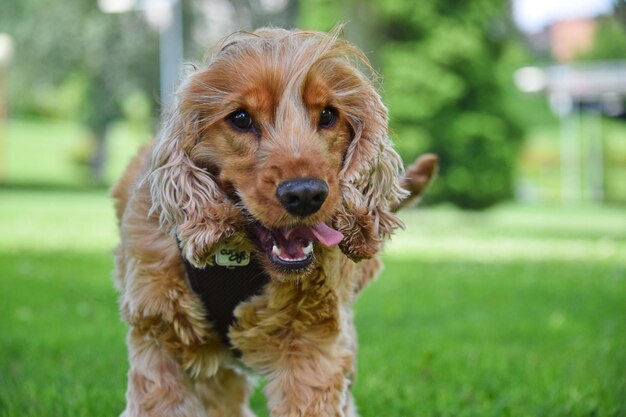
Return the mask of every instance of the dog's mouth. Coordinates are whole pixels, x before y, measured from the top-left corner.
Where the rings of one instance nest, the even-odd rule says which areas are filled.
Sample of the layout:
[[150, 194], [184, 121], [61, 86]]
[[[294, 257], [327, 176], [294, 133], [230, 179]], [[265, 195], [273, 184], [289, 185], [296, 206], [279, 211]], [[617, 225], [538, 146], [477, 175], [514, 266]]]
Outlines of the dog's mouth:
[[272, 265], [282, 272], [293, 273], [304, 270], [313, 263], [315, 254], [315, 244], [321, 244], [328, 247], [336, 246], [343, 238], [343, 234], [322, 222], [312, 226], [300, 225], [292, 228], [269, 229], [255, 221], [250, 228], [258, 244], [265, 254]]

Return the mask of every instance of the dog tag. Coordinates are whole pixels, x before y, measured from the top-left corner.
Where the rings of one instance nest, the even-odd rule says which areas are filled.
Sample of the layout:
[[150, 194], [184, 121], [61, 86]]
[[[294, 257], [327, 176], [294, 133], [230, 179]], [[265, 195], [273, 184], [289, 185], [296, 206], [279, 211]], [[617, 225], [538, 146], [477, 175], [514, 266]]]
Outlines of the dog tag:
[[224, 245], [224, 246], [219, 247], [215, 254], [215, 263], [218, 265], [230, 268], [246, 266], [250, 263], [250, 259], [251, 255], [249, 251], [241, 250], [236, 247], [232, 247]]

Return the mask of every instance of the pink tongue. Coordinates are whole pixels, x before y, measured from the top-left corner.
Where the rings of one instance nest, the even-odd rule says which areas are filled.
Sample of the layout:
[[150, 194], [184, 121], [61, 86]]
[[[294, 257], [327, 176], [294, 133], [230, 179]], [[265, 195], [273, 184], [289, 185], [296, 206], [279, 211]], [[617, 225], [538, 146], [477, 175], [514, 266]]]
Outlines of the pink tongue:
[[294, 229], [283, 231], [284, 240], [301, 237], [307, 239], [315, 239], [324, 245], [329, 247], [337, 245], [344, 237], [342, 233], [328, 226], [323, 222], [311, 227], [305, 226], [301, 226]]
[[336, 230], [328, 226], [324, 223], [319, 223], [311, 228], [311, 230], [317, 240], [324, 245], [329, 247], [334, 246], [340, 243], [343, 238], [343, 234]]

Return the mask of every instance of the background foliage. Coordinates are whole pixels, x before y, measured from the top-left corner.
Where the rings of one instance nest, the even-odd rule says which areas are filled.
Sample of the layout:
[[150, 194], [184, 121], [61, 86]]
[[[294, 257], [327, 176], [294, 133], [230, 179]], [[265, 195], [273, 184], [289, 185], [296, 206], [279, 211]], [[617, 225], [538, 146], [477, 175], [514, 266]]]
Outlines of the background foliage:
[[[513, 88], [511, 74], [523, 57], [515, 30], [510, 20], [506, 2], [491, 0], [464, 2], [447, 1], [417, 2], [406, 0], [376, 1], [371, 0], [360, 4], [361, 13], [354, 25], [367, 20], [367, 36], [361, 33], [353, 35], [348, 26], [347, 33], [370, 54], [370, 58], [383, 76], [383, 94], [390, 111], [392, 128], [396, 135], [397, 146], [405, 161], [411, 161], [423, 152], [433, 152], [439, 155], [441, 163], [440, 179], [429, 193], [429, 201], [448, 201], [465, 208], [483, 208], [512, 197], [514, 164], [523, 133], [519, 122], [513, 115], [509, 105], [509, 95]], [[300, 15], [303, 25], [326, 29], [332, 26], [341, 10], [325, 1], [306, 2], [308, 8]]]
[[[510, 3], [499, 0], [455, 1], [365, 0], [288, 0], [286, 9], [276, 12], [263, 8], [261, 0], [182, 0], [185, 26], [185, 58], [199, 63], [205, 51], [227, 28], [219, 19], [217, 9], [224, 11], [234, 27], [248, 29], [268, 24], [328, 31], [339, 22], [347, 22], [344, 35], [363, 49], [381, 75], [380, 89], [388, 106], [397, 147], [407, 164], [423, 152], [435, 152], [441, 159], [440, 177], [427, 197], [427, 202], [450, 202], [464, 208], [480, 209], [511, 198], [520, 183], [519, 175], [532, 171], [545, 173], [540, 181], [552, 184], [558, 182], [558, 144], [558, 125], [542, 98], [523, 97], [513, 88], [513, 70], [543, 58], [529, 53], [511, 20]], [[108, 184], [109, 156], [119, 144], [111, 142], [120, 120], [147, 140], [159, 126], [158, 71], [158, 34], [149, 27], [140, 11], [112, 15], [100, 12], [94, 0], [48, 2], [41, 0], [8, 0], [0, 3], [0, 29], [14, 36], [16, 56], [9, 70], [8, 95], [11, 118], [42, 117], [75, 120], [84, 126], [81, 148], [73, 152], [72, 163], [81, 166], [81, 182]], [[580, 59], [622, 59], [626, 57], [626, 1], [615, 2], [615, 14], [601, 19], [594, 48]], [[621, 182], [626, 173], [616, 168], [623, 160], [621, 146], [609, 137], [607, 145], [606, 199], [623, 200]], [[527, 148], [534, 137], [547, 138], [540, 150]], [[521, 149], [523, 155], [540, 154], [539, 162], [533, 158], [519, 159]], [[529, 125], [545, 128], [542, 132], [528, 131]], [[550, 160], [548, 170], [541, 165]], [[516, 167], [521, 162], [532, 166]]]
[[[185, 56], [192, 61], [201, 61], [206, 48], [220, 36], [218, 30], [227, 28], [216, 18], [210, 19], [220, 5], [235, 27], [248, 29], [269, 24], [327, 31], [339, 22], [347, 22], [344, 35], [363, 49], [382, 76], [380, 88], [390, 111], [391, 123], [398, 149], [407, 163], [423, 152], [435, 152], [441, 159], [440, 175], [426, 202], [450, 202], [464, 208], [484, 208], [512, 197], [520, 174], [542, 167], [516, 167], [525, 137], [536, 135], [527, 126], [546, 126], [547, 137], [559, 135], [543, 98], [522, 97], [513, 86], [512, 71], [538, 58], [533, 58], [511, 21], [510, 4], [499, 0], [460, 1], [452, 0], [416, 2], [405, 0], [288, 1], [285, 10], [274, 12], [263, 9], [259, 0], [184, 0], [183, 5], [185, 28]], [[73, 162], [91, 168], [82, 170], [93, 183], [107, 183], [107, 152], [111, 151], [111, 132], [119, 121], [129, 124], [144, 138], [149, 138], [158, 127], [158, 33], [151, 29], [139, 11], [113, 15], [100, 12], [95, 1], [73, 0], [52, 3], [39, 0], [4, 1], [0, 6], [0, 28], [13, 36], [16, 43], [16, 55], [8, 74], [8, 98], [12, 118], [47, 117], [76, 120], [83, 124], [85, 140], [82, 149], [74, 152]], [[613, 15], [601, 19], [594, 48], [578, 59], [622, 59], [626, 57], [626, 1], [617, 1]], [[606, 199], [619, 199], [621, 173], [616, 174], [615, 149], [620, 147], [609, 138]], [[558, 172], [558, 155], [545, 182]], [[535, 165], [535, 160], [521, 159], [521, 163]], [[552, 155], [544, 154], [542, 160], [553, 159]]]
[[450, 201], [460, 206], [470, 208], [482, 208], [511, 197], [513, 186], [513, 170], [516, 153], [522, 137], [521, 128], [507, 107], [505, 91], [509, 88], [512, 65], [508, 53], [514, 44], [513, 29], [506, 15], [506, 4], [498, 0], [485, 0], [468, 2], [420, 2], [417, 8], [414, 2], [383, 2], [383, 35], [386, 40], [381, 59], [382, 71], [385, 75], [385, 93], [393, 119], [393, 127], [398, 134], [398, 144], [406, 159], [410, 160], [423, 152], [430, 151], [439, 155], [441, 162], [441, 179], [432, 190], [432, 199]]
[[0, 5], [0, 28], [14, 36], [16, 55], [11, 69], [8, 95], [13, 115], [77, 119], [88, 129], [89, 151], [82, 162], [92, 165], [93, 179], [100, 183], [103, 179], [107, 130], [113, 121], [123, 118], [146, 123], [155, 116], [154, 110], [158, 108], [150, 103], [158, 90], [158, 37], [137, 13], [114, 15], [101, 13], [95, 1], [75, 0], [52, 2], [37, 0], [8, 0]]
[[[315, 0], [304, 2], [292, 1], [282, 16], [257, 16], [250, 26], [276, 22], [283, 25], [328, 30], [340, 20], [356, 20], [347, 25], [346, 35], [370, 53], [373, 63], [383, 75], [382, 90], [389, 107], [399, 150], [407, 162], [423, 152], [435, 152], [441, 157], [441, 178], [431, 195], [434, 201], [450, 201], [463, 207], [478, 208], [486, 207], [511, 196], [514, 157], [522, 134], [519, 126], [506, 107], [506, 92], [510, 85], [511, 53], [515, 42], [505, 3], [498, 0], [470, 2], [355, 1], [337, 2]], [[95, 140], [85, 161], [92, 164], [97, 179], [103, 180], [104, 142], [112, 122], [121, 118], [145, 122], [156, 115], [158, 105], [151, 105], [158, 89], [158, 61], [157, 34], [150, 30], [138, 12], [107, 16], [98, 10], [95, 2], [80, 0], [50, 3], [39, 0], [4, 1], [0, 15], [0, 26], [16, 38], [18, 55], [12, 70], [9, 95], [13, 114], [67, 117], [81, 120]], [[196, 13], [200, 1], [184, 2], [187, 26], [186, 41], [188, 51], [199, 52], [193, 28], [202, 24]], [[235, 12], [252, 16], [253, 2], [232, 2]]]

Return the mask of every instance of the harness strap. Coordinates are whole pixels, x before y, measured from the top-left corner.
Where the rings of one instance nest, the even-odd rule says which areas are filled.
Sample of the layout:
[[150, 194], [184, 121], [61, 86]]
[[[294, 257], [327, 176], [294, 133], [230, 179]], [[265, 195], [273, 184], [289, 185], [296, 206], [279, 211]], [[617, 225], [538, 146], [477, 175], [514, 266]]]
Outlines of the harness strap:
[[202, 269], [195, 267], [182, 256], [189, 283], [192, 290], [201, 300], [205, 308], [207, 319], [213, 324], [214, 328], [227, 346], [232, 346], [228, 334], [229, 327], [235, 321], [234, 310], [239, 304], [255, 295], [259, 294], [265, 285], [269, 282], [270, 278], [254, 256], [250, 256], [250, 261], [246, 266], [227, 267], [216, 264]]

